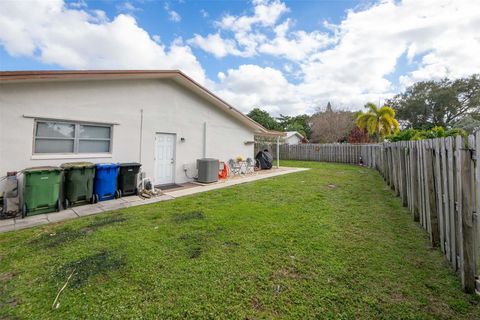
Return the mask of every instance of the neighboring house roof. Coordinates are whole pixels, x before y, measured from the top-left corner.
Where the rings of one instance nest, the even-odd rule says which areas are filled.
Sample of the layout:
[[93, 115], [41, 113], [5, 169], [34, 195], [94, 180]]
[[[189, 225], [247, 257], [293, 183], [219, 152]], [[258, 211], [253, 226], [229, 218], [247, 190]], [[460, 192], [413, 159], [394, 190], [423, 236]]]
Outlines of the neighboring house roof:
[[301, 139], [301, 140], [306, 139], [303, 135], [296, 131], [287, 131], [286, 134], [286, 139], [287, 139], [295, 135]]
[[0, 71], [0, 83], [23, 82], [57, 81], [74, 80], [104, 80], [127, 79], [171, 79], [182, 85], [207, 100], [245, 125], [253, 130], [257, 135], [276, 136], [285, 136], [283, 132], [272, 131], [265, 128], [238, 110], [179, 70], [86, 70], [84, 71]]

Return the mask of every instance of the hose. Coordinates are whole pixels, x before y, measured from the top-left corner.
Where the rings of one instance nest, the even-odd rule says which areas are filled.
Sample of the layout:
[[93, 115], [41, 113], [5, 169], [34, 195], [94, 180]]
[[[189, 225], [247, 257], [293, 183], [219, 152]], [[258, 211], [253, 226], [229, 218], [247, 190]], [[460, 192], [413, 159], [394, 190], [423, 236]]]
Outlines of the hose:
[[191, 180], [194, 180], [198, 179], [198, 175], [195, 177], [190, 177], [187, 173], [187, 169], [184, 169], [184, 172], [187, 178]]

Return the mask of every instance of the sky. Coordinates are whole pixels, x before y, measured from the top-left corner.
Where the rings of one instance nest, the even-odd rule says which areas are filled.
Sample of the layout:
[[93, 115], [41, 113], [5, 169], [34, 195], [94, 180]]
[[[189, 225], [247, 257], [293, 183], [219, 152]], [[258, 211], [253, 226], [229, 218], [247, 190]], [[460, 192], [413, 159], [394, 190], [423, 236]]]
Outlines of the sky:
[[316, 0], [294, 1], [268, 0], [239, 1], [139, 0], [118, 1], [106, 0], [1, 0], [0, 5], [0, 70], [53, 70], [134, 69], [179, 69], [245, 113], [257, 106], [275, 115], [311, 114], [329, 102], [338, 109], [360, 110], [366, 102], [381, 103], [418, 81], [465, 77], [473, 73], [480, 73], [480, 0], [387, 0], [383, 1], [353, 0]]

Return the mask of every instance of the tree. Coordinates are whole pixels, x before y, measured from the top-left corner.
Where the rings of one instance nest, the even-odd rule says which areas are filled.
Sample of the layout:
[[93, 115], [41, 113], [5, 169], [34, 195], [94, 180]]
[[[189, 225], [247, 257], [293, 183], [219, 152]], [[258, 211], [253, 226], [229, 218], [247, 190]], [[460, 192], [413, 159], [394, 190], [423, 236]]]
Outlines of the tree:
[[416, 83], [404, 92], [387, 101], [387, 104], [394, 108], [397, 112], [397, 116], [403, 127], [423, 130], [427, 130], [437, 126], [442, 126], [448, 129], [465, 117], [469, 115], [476, 118], [480, 113], [480, 75], [476, 74], [469, 77], [455, 80], [444, 79], [439, 81], [425, 81]]
[[360, 112], [357, 116], [356, 121], [356, 125], [361, 129], [366, 129], [370, 135], [374, 137], [377, 140], [382, 140], [387, 135], [389, 135], [398, 131], [400, 127], [398, 122], [395, 118], [395, 110], [388, 106], [377, 107], [374, 103], [368, 103], [364, 106], [367, 108], [367, 112]]
[[392, 135], [387, 136], [386, 140], [390, 142], [405, 141], [413, 141], [427, 139], [441, 138], [453, 136], [452, 137], [459, 135], [465, 137], [468, 135], [466, 131], [462, 129], [454, 128], [447, 131], [444, 127], [435, 127], [428, 130], [421, 130], [410, 128], [400, 131]]
[[332, 106], [330, 102], [328, 102], [326, 107], [326, 111], [332, 112], [333, 110]]
[[267, 111], [259, 109], [260, 108], [254, 108], [246, 115], [249, 117], [253, 120], [265, 127], [266, 129], [273, 130], [281, 130], [281, 127], [275, 118], [272, 117]]
[[478, 115], [474, 115], [468, 114], [462, 118], [453, 125], [453, 128], [464, 129], [467, 133], [471, 134], [475, 132], [476, 130], [480, 129], [480, 122], [479, 117]]
[[357, 127], [353, 128], [348, 137], [347, 140], [348, 143], [367, 143], [371, 142], [371, 140], [367, 130], [363, 129], [358, 128], [360, 127]]
[[305, 114], [303, 115], [293, 116], [289, 116], [281, 115], [277, 119], [279, 124], [283, 131], [296, 131], [298, 132], [308, 139], [311, 137], [312, 130], [310, 124], [310, 116]]
[[330, 104], [324, 109], [317, 109], [317, 111], [310, 119], [312, 133], [311, 134], [311, 141], [317, 143], [329, 143], [342, 142], [346, 141], [351, 131], [355, 126], [355, 114], [349, 111], [339, 110], [334, 111]]

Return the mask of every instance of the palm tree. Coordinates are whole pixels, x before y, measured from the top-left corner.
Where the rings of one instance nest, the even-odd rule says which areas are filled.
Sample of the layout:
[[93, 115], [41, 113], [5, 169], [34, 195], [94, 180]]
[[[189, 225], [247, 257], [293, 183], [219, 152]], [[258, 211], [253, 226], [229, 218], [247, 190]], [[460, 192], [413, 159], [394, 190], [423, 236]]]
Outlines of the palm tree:
[[370, 135], [374, 137], [378, 140], [382, 140], [387, 135], [397, 132], [399, 129], [399, 124], [395, 117], [395, 110], [390, 107], [385, 105], [379, 108], [373, 103], [366, 103], [365, 108], [369, 109], [365, 112], [359, 112], [356, 119], [356, 125], [361, 129], [366, 129]]

